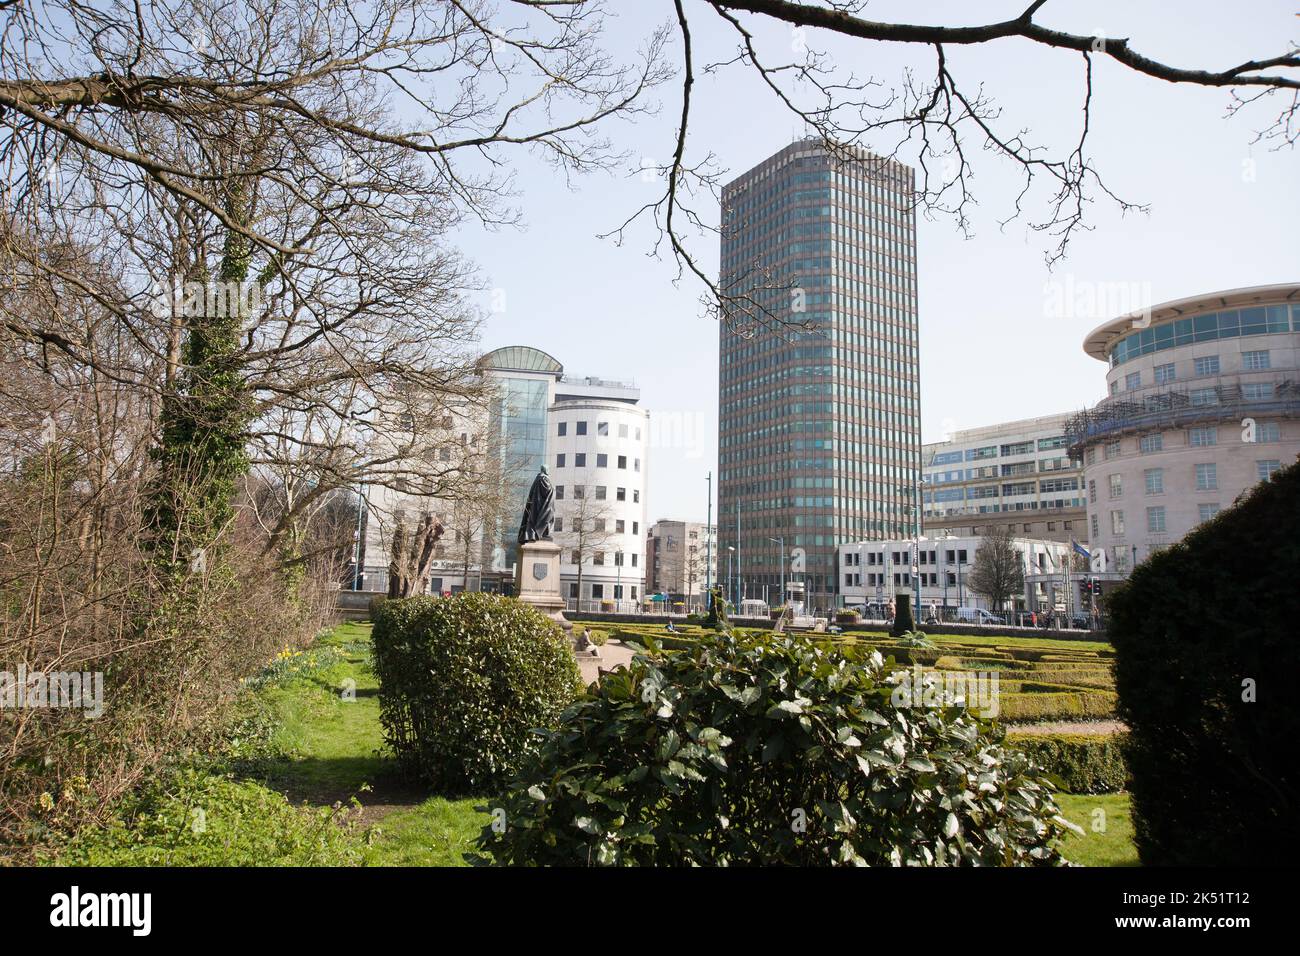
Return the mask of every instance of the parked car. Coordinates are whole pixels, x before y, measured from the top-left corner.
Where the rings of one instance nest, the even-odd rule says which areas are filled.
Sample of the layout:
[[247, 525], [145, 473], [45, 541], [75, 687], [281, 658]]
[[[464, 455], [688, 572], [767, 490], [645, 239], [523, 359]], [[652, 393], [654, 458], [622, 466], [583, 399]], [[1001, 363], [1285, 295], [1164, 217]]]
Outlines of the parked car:
[[981, 608], [969, 607], [960, 607], [956, 609], [955, 621], [962, 623], [970, 623], [982, 625], [998, 625], [1005, 624], [1004, 620], [998, 615]]

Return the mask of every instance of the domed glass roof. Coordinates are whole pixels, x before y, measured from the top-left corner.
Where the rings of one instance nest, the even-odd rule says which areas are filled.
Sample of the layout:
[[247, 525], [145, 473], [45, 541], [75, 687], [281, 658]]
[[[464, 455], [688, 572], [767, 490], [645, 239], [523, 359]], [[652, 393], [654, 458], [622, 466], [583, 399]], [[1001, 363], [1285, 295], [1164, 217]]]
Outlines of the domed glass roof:
[[484, 355], [481, 361], [484, 367], [497, 370], [549, 373], [559, 376], [563, 374], [563, 366], [554, 357], [543, 351], [528, 346], [509, 346], [496, 349]]

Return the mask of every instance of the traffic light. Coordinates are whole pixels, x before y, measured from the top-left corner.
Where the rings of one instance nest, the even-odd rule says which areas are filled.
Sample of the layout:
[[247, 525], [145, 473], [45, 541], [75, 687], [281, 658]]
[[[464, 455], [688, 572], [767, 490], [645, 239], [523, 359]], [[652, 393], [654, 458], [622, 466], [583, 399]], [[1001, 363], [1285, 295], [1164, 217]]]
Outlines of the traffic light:
[[1097, 597], [1101, 597], [1102, 593], [1102, 582], [1098, 581], [1093, 584], [1093, 594]]

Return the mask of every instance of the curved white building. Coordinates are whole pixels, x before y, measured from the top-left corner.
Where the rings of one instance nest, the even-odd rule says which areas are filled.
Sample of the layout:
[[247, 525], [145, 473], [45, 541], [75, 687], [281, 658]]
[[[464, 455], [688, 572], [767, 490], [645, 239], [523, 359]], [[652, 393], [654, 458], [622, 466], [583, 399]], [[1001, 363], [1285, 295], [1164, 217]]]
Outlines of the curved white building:
[[563, 378], [555, 387], [555, 400], [548, 410], [549, 465], [556, 492], [556, 525], [553, 536], [562, 549], [561, 575], [563, 591], [570, 610], [632, 610], [645, 596], [646, 478], [649, 413], [638, 406], [639, 390], [631, 386], [594, 379]]
[[1089, 333], [1083, 346], [1088, 355], [1108, 363], [1108, 398], [1066, 423], [1071, 456], [1084, 461], [1084, 484], [1091, 548], [1105, 553], [1107, 570], [1125, 573], [1156, 549], [1173, 543], [1300, 454], [1300, 284], [1290, 283], [1217, 292], [1163, 303], [1144, 313], [1115, 318]]

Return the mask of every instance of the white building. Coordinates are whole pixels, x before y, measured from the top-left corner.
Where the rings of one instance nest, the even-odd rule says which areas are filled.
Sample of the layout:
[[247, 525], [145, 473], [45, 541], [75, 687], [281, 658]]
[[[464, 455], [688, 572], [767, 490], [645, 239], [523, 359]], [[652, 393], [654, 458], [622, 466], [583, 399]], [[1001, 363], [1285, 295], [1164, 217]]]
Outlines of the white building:
[[[913, 566], [920, 579], [921, 620], [930, 608], [951, 612], [959, 607], [991, 609], [985, 598], [970, 591], [970, 577], [982, 536], [922, 537], [919, 542], [911, 538], [846, 544], [839, 546], [840, 590], [844, 607], [886, 603], [899, 593], [914, 594]], [[1012, 543], [1021, 557], [1026, 578], [1025, 593], [1015, 596], [1007, 609], [1045, 611], [1055, 606], [1066, 612], [1078, 607], [1078, 572], [1067, 572], [1072, 545], [1061, 541], [1016, 537]]]
[[1086, 539], [1086, 515], [1083, 496], [1082, 462], [1068, 454], [1065, 425], [1070, 415], [1058, 414], [962, 430], [952, 434], [946, 441], [923, 445], [923, 513], [925, 530], [933, 534], [948, 533], [978, 535], [982, 528], [992, 523], [1004, 523], [1010, 531], [1020, 536], [1065, 541]]
[[548, 410], [548, 462], [556, 490], [556, 524], [553, 537], [561, 547], [561, 581], [570, 610], [634, 610], [645, 595], [645, 566], [647, 459], [649, 416], [638, 404], [640, 393], [634, 386], [591, 378], [562, 378], [556, 386], [554, 401]]
[[1066, 425], [1074, 455], [1083, 458], [1090, 547], [1105, 559], [1107, 569], [1122, 575], [1157, 550], [1178, 541], [1196, 525], [1214, 516], [1249, 488], [1295, 460], [1300, 450], [1300, 284], [1293, 283], [1216, 292], [1160, 304], [1143, 313], [1118, 317], [1093, 330], [1083, 344], [1087, 354], [1108, 364], [1107, 398]]

